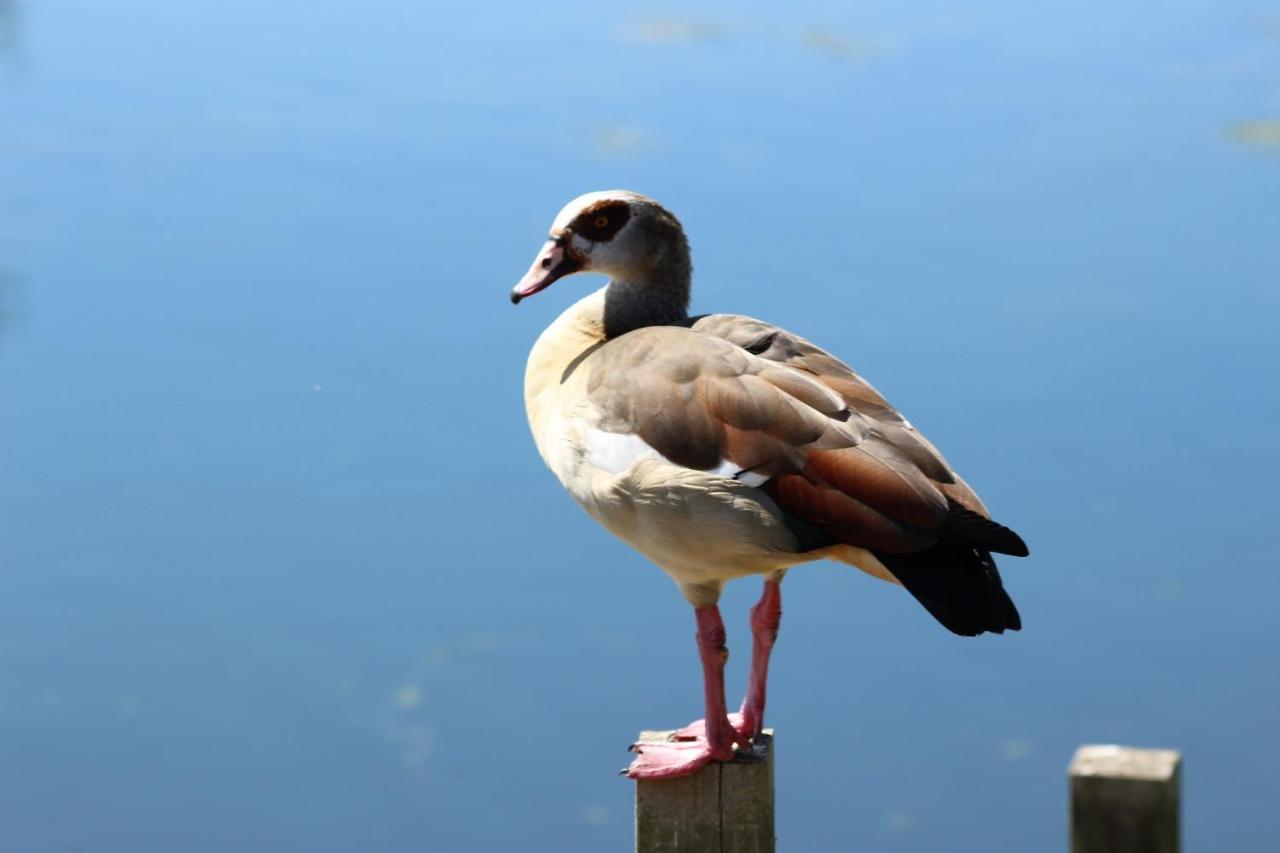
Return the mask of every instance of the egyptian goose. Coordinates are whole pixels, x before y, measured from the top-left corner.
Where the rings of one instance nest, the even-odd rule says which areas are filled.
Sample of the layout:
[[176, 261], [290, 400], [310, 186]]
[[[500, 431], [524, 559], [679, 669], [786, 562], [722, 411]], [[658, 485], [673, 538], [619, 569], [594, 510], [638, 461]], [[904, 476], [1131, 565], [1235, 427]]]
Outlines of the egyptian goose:
[[[568, 203], [555, 218], [547, 241], [510, 296], [515, 304], [569, 275], [591, 271], [610, 276], [609, 284], [572, 305], [542, 333], [528, 356], [524, 395], [531, 429], [542, 458], [580, 505], [600, 523], [669, 573], [694, 609], [705, 688], [705, 718], [681, 730], [670, 743], [638, 745], [628, 774], [636, 779], [688, 775], [710, 761], [728, 761], [762, 732], [768, 662], [781, 618], [780, 582], [790, 566], [832, 558], [904, 587], [947, 629], [964, 636], [1020, 629], [1020, 616], [1004, 588], [990, 552], [1026, 556], [1027, 547], [1015, 533], [991, 520], [985, 506], [928, 441], [871, 386], [842, 362], [796, 335], [759, 320], [728, 314], [688, 316], [692, 270], [687, 240], [678, 219], [657, 202], [631, 191], [589, 192]], [[753, 652], [747, 692], [739, 714], [728, 715], [724, 696], [725, 630], [716, 604], [725, 581], [747, 575], [765, 576], [763, 595], [752, 610]]]

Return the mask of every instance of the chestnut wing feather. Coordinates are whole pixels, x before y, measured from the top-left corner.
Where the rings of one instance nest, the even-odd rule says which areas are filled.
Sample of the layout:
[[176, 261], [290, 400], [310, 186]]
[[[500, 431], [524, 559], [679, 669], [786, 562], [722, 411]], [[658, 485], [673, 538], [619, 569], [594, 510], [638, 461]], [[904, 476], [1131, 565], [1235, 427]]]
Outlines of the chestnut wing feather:
[[[1003, 586], [990, 551], [1026, 557], [1029, 549], [1015, 532], [991, 520], [985, 506], [936, 449], [869, 384], [845, 364], [809, 342], [771, 324], [736, 315], [711, 315], [693, 320], [691, 328], [730, 341], [750, 353], [812, 376], [841, 396], [850, 411], [858, 414], [868, 426], [865, 440], [852, 450], [810, 452], [803, 471], [784, 474], [762, 485], [783, 510], [839, 540], [867, 548], [946, 627], [961, 636], [1020, 629], [1022, 620]], [[936, 495], [945, 500], [944, 520], [938, 524]], [[873, 466], [859, 452], [881, 463]], [[866, 495], [874, 493], [876, 501], [866, 502]]]
[[712, 314], [693, 319], [691, 326], [694, 330], [722, 338], [758, 356], [812, 376], [841, 397], [848, 408], [866, 418], [875, 441], [868, 450], [881, 456], [887, 464], [899, 469], [910, 466], [923, 475], [950, 500], [973, 512], [988, 516], [987, 510], [978, 497], [956, 473], [937, 449], [904, 418], [875, 388], [841, 360], [803, 338], [774, 325], [746, 316], [726, 314]]
[[[857, 447], [865, 456], [848, 451], [832, 454], [820, 450], [809, 454], [801, 479], [791, 478], [765, 485], [784, 509], [807, 521], [830, 525], [844, 543], [864, 545], [842, 519], [858, 515], [840, 496], [863, 500], [872, 493], [877, 497], [871, 506], [897, 525], [906, 525], [903, 537], [881, 541], [900, 544], [909, 539], [912, 550], [932, 545], [939, 539], [919, 534], [939, 527], [939, 509], [945, 517], [941, 538], [1001, 553], [1025, 557], [1029, 550], [1017, 534], [992, 520], [984, 504], [932, 444], [871, 385], [846, 364], [805, 339], [772, 324], [741, 315], [715, 314], [692, 319], [691, 329], [721, 338], [758, 357], [812, 377], [839, 395], [847, 408], [866, 424], [866, 435]], [[862, 525], [862, 529], [883, 534], [883, 525]], [[882, 465], [869, 465], [866, 456], [872, 457]]]
[[[602, 430], [635, 436], [673, 463], [698, 470], [723, 470], [724, 462], [767, 481], [762, 487], [786, 513], [826, 529], [834, 541], [906, 553], [926, 547], [939, 540], [949, 511], [948, 498], [910, 457], [882, 435], [875, 414], [851, 406], [847, 397], [812, 371], [756, 355], [720, 335], [674, 327], [645, 327], [610, 341], [589, 357], [588, 391]], [[884, 411], [893, 411], [877, 396]]]

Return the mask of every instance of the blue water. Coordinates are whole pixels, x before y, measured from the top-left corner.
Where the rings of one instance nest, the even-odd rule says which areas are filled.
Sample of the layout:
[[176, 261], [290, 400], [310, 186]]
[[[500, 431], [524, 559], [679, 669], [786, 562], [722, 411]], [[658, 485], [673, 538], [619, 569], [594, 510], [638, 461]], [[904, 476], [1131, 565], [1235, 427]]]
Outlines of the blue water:
[[[1254, 852], [1271, 844], [1280, 759], [1280, 569], [1275, 505], [1280, 236], [1280, 9], [1262, 2], [908, 3], [662, 6], [582, 3], [44, 2], [0, 0], [0, 848], [17, 851], [604, 851], [629, 845], [632, 784], [613, 775], [637, 729], [678, 725], [701, 713], [691, 614], [667, 578], [589, 522], [543, 468], [526, 430], [521, 395], [524, 356], [540, 329], [593, 282], [572, 278], [514, 310], [505, 299], [562, 203], [582, 191], [623, 185], [660, 198], [683, 218], [695, 249], [695, 310], [757, 314], [816, 340], [859, 368], [935, 441], [1035, 555], [1003, 566], [1027, 626], [1021, 634], [961, 641], [900, 591], [839, 566], [803, 567], [788, 578], [769, 712], [776, 729], [780, 850], [1063, 850], [1066, 762], [1080, 742], [1117, 742], [1184, 749], [1187, 849]], [[743, 689], [752, 580], [728, 592], [731, 702]]]

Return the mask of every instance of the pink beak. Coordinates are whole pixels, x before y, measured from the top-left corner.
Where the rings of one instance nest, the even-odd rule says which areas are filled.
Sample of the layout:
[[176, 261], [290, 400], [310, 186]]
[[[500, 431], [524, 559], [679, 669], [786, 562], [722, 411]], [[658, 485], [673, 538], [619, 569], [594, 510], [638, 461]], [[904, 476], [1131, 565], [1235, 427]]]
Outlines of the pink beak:
[[565, 251], [565, 238], [553, 237], [544, 244], [528, 271], [511, 291], [510, 297], [513, 304], [518, 304], [521, 300], [546, 288], [559, 279], [579, 270], [581, 265]]

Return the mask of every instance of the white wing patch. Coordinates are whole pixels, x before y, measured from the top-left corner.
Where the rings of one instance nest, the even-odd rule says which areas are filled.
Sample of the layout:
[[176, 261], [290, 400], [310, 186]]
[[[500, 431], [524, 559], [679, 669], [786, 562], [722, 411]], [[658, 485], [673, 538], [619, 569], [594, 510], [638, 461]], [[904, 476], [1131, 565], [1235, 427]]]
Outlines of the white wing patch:
[[757, 472], [747, 471], [743, 471], [736, 478], [741, 482], [751, 487], [758, 487], [762, 485], [771, 478]]
[[629, 433], [614, 433], [592, 428], [588, 428], [584, 437], [584, 461], [593, 468], [617, 475], [639, 460], [647, 458], [669, 461], [636, 435]]
[[[620, 474], [642, 459], [652, 459], [674, 464], [634, 433], [615, 433], [589, 428], [584, 437], [584, 460], [586, 464], [598, 470], [615, 475]], [[706, 473], [737, 480], [748, 486], [755, 487], [762, 485], [770, 477], [753, 471], [745, 471], [737, 464], [729, 460], [723, 460], [716, 468], [710, 469]]]

